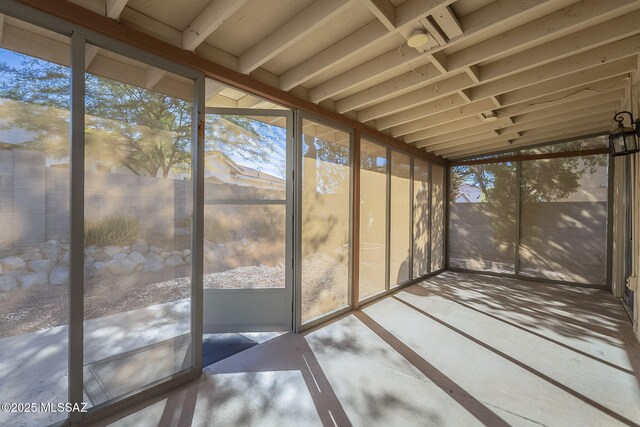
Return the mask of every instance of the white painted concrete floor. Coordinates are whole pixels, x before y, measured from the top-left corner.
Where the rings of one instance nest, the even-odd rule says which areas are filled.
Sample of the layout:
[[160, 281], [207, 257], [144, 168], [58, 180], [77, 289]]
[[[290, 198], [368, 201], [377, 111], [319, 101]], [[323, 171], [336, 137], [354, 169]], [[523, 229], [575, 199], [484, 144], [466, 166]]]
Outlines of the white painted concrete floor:
[[286, 334], [207, 367], [202, 378], [99, 423], [116, 426], [349, 426], [451, 426], [488, 425], [607, 426], [640, 424], [640, 345], [632, 334], [630, 322], [619, 301], [605, 291], [448, 272], [402, 291], [306, 334]]

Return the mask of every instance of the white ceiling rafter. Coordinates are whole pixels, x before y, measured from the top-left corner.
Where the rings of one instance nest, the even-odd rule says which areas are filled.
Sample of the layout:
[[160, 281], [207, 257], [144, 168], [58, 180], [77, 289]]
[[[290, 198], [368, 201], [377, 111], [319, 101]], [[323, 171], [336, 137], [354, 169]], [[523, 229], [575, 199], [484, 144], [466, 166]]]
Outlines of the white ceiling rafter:
[[350, 7], [355, 0], [323, 0], [314, 2], [295, 16], [279, 27], [244, 54], [239, 57], [239, 68], [240, 72], [247, 74], [296, 43], [317, 29], [325, 25]]
[[396, 28], [396, 24], [395, 7], [387, 0], [362, 0], [366, 6], [386, 28], [390, 31], [394, 31]]
[[[363, 64], [357, 66], [310, 89], [310, 98], [312, 102], [317, 103], [340, 94], [357, 85], [375, 80], [381, 73], [407, 69], [409, 64], [423, 54], [412, 49], [401, 52], [397, 49], [393, 49]], [[553, 0], [533, 0], [526, 3], [517, 1], [505, 0], [498, 0], [488, 6], [479, 10], [464, 18], [469, 21], [469, 25], [465, 25], [466, 31], [465, 37], [447, 42], [447, 49], [468, 38], [481, 37], [486, 33], [495, 29], [508, 20], [517, 18], [523, 15], [528, 15], [540, 13], [550, 7], [550, 4], [559, 4], [559, 2], [552, 3]], [[313, 65], [327, 70], [335, 65], [331, 63], [332, 57]], [[442, 48], [431, 49], [431, 54]], [[298, 68], [294, 68], [283, 75], [283, 76]], [[570, 0], [559, 0], [563, 2], [570, 2]], [[302, 67], [304, 63], [297, 66]]]
[[106, 5], [106, 16], [113, 19], [118, 20], [128, 1], [129, 0], [106, 0], [105, 7]]
[[358, 29], [348, 36], [282, 74], [280, 78], [280, 89], [289, 90], [296, 86], [300, 85], [325, 71], [370, 48], [374, 45], [407, 29], [412, 27], [416, 21], [431, 13], [435, 9], [453, 3], [454, 0], [407, 0], [395, 9], [396, 27], [395, 31], [390, 31], [377, 20]]
[[437, 10], [432, 16], [434, 20], [449, 39], [453, 39], [462, 35], [464, 31], [460, 23], [455, 15], [452, 10], [448, 7], [444, 7]]
[[182, 35], [182, 49], [193, 51], [227, 19], [245, 4], [247, 0], [214, 0], [208, 4], [185, 30]]
[[[585, 42], [580, 38], [579, 44], [569, 35], [558, 40], [550, 42], [546, 49], [534, 48], [517, 54], [517, 59], [522, 66], [516, 71], [524, 70], [558, 59], [564, 58], [594, 46], [598, 46], [611, 40], [616, 40], [634, 34], [640, 33], [640, 28], [637, 24], [637, 20], [640, 19], [640, 10], [601, 24], [609, 29], [606, 33], [600, 33], [600, 38], [594, 41], [592, 36]], [[482, 66], [478, 67], [474, 81], [478, 76], [481, 81], [459, 86], [455, 90], [465, 89], [471, 86], [508, 76], [514, 73], [514, 69], [509, 60], [512, 57], [507, 57], [502, 60]], [[390, 95], [390, 90], [377, 85], [364, 91], [360, 92], [338, 101], [337, 110], [342, 113], [359, 108], [358, 102], [350, 102], [355, 99], [367, 104], [371, 104]], [[474, 48], [479, 46], [491, 52], [496, 52], [500, 50], [501, 39], [494, 38], [474, 46]], [[465, 53], [465, 49], [447, 57], [447, 65], [451, 74], [459, 69], [465, 70], [470, 67], [478, 66], [476, 64], [468, 64], [455, 68], [451, 65], [456, 59], [458, 54]], [[419, 89], [421, 82], [415, 82], [412, 87], [408, 85], [398, 88], [402, 90]], [[594, 57], [582, 59], [586, 62], [597, 63], [601, 58]], [[609, 59], [616, 52], [607, 52], [604, 58]], [[554, 72], [553, 65], [549, 65], [546, 70], [550, 73]], [[486, 77], [485, 66], [490, 70], [490, 77]], [[627, 44], [627, 49], [634, 49], [634, 47]], [[557, 70], [561, 71], [562, 67], [558, 65]], [[553, 47], [556, 42], [560, 47]], [[579, 65], [570, 65], [575, 68]]]

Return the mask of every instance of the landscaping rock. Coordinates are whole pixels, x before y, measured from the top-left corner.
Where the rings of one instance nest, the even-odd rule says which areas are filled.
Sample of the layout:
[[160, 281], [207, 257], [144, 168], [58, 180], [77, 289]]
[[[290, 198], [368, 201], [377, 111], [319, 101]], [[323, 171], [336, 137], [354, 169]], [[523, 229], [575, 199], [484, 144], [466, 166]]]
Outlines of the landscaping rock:
[[94, 264], [94, 268], [97, 270], [103, 270], [101, 269], [105, 268], [106, 264], [105, 262], [101, 262], [99, 261]]
[[158, 254], [162, 253], [163, 252], [161, 248], [157, 247], [152, 245], [150, 248], [150, 250]]
[[48, 259], [53, 262], [57, 261], [60, 255], [61, 251], [60, 243], [56, 240], [50, 240], [41, 245], [41, 247], [43, 258]]
[[102, 250], [96, 246], [94, 245], [93, 245], [86, 247], [84, 250], [84, 252], [86, 256], [93, 256]]
[[105, 246], [103, 250], [108, 256], [112, 257], [121, 252], [122, 252], [122, 248], [121, 248], [117, 246]]
[[137, 252], [144, 255], [145, 254], [149, 251], [149, 246], [146, 242], [145, 240], [141, 239], [134, 243], [131, 247], [132, 251]]
[[121, 253], [118, 253], [111, 258], [114, 260], [121, 260], [126, 258], [127, 256], [127, 254], [123, 252], [119, 252]]
[[192, 258], [190, 254], [184, 257], [185, 261], [187, 264], [191, 264], [192, 260]]
[[106, 263], [106, 267], [111, 274], [118, 275], [129, 275], [133, 273], [138, 265], [133, 261], [127, 258], [119, 259], [113, 259]]
[[48, 282], [48, 277], [46, 272], [37, 272], [33, 273], [27, 274], [19, 278], [21, 283], [21, 287], [24, 289], [28, 289], [34, 287], [46, 286]]
[[53, 269], [49, 275], [49, 283], [53, 285], [61, 285], [69, 283], [69, 272], [67, 267], [59, 266]]
[[145, 257], [138, 252], [136, 251], [130, 253], [126, 258], [134, 262], [138, 265], [144, 264], [146, 261]]
[[14, 256], [10, 256], [0, 260], [0, 263], [5, 271], [12, 271], [26, 268], [26, 263], [22, 258]]
[[174, 267], [185, 264], [183, 258], [179, 255], [173, 255], [168, 258], [165, 261], [166, 266], [173, 268]]
[[18, 282], [14, 277], [8, 276], [3, 276], [1, 277], [0, 278], [0, 291], [9, 291], [14, 290], [18, 288]]
[[97, 260], [98, 261], [106, 261], [110, 259], [110, 257], [105, 253], [101, 251], [93, 255], [93, 258]]
[[36, 272], [48, 270], [51, 266], [51, 260], [46, 260], [39, 259], [28, 262], [28, 265], [30, 269]]
[[84, 260], [84, 267], [89, 270], [93, 269], [94, 263], [95, 263], [95, 259], [91, 257], [85, 257]]
[[67, 252], [62, 256], [61, 262], [65, 265], [69, 265], [69, 260], [70, 254], [71, 253]]
[[183, 258], [184, 257], [186, 257], [190, 255], [191, 254], [191, 250], [190, 249], [186, 249], [182, 251]]
[[27, 262], [29, 261], [36, 260], [40, 260], [42, 259], [42, 255], [40, 253], [36, 252], [28, 252], [20, 255], [20, 258]]
[[144, 266], [144, 271], [149, 272], [154, 272], [162, 270], [164, 267], [164, 260], [161, 256], [156, 253], [152, 251], [146, 256]]
[[164, 251], [159, 254], [163, 257], [162, 258], [166, 259], [170, 257], [171, 255], [172, 257], [172, 253], [167, 251]]

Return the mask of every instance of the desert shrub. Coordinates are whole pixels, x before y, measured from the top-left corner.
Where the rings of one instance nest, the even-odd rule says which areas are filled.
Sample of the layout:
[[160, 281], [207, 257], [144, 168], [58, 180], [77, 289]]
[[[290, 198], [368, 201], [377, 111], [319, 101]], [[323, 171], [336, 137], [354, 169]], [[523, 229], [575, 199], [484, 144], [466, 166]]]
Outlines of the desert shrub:
[[120, 245], [124, 245], [135, 242], [139, 235], [139, 224], [137, 218], [126, 216], [113, 216], [85, 222], [85, 247], [93, 245], [99, 246]]
[[217, 207], [215, 211], [211, 212], [214, 215], [205, 215], [204, 228], [204, 236], [206, 240], [215, 243], [223, 243], [228, 241], [244, 239], [260, 239], [264, 238], [276, 241], [283, 238], [285, 214], [283, 209], [274, 209], [265, 205], [264, 207], [253, 207], [249, 209], [234, 207]]

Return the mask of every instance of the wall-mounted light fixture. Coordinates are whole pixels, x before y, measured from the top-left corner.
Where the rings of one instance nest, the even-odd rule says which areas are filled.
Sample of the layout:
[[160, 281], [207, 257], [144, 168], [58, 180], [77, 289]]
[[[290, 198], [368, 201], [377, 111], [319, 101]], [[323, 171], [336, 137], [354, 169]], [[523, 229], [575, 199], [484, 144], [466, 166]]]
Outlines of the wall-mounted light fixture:
[[[638, 119], [634, 122], [632, 114], [627, 111], [622, 111], [615, 114], [613, 119], [618, 125], [610, 132], [609, 137], [610, 147], [612, 156], [618, 156], [632, 154], [640, 151], [638, 147], [638, 135], [640, 135], [640, 119]], [[628, 115], [630, 127], [624, 126], [625, 115]]]

